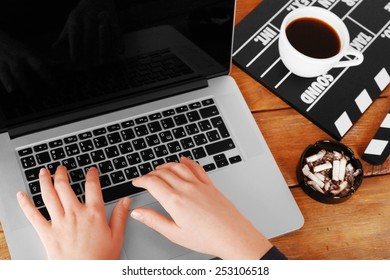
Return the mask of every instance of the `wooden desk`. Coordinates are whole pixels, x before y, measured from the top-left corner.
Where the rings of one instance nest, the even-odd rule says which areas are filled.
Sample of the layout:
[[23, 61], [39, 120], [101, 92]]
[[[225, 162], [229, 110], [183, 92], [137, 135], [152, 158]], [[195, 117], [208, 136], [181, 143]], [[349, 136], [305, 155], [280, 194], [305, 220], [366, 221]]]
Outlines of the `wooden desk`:
[[[272, 239], [273, 243], [291, 259], [390, 259], [390, 158], [381, 166], [372, 166], [363, 161], [366, 178], [356, 194], [350, 199], [343, 203], [336, 205], [329, 205], [316, 202], [305, 194], [297, 185], [295, 169], [301, 153], [307, 145], [311, 144], [321, 139], [330, 139], [332, 138], [239, 69], [233, 66], [231, 75], [235, 78], [286, 180], [305, 218], [305, 225], [299, 230], [284, 236]], [[372, 105], [363, 116], [343, 138], [342, 142], [352, 148], [357, 155], [361, 155], [383, 119], [390, 107], [390, 86], [383, 93]], [[262, 1], [259, 0], [238, 0], [236, 22], [238, 22]], [[0, 225], [0, 259], [10, 259], [9, 254], [2, 230]]]

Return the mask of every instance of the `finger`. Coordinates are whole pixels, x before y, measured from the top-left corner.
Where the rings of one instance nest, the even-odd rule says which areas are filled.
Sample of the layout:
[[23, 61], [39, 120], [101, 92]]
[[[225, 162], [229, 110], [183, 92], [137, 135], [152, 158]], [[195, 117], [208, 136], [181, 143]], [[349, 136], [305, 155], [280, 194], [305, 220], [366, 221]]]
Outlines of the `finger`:
[[56, 48], [61, 44], [66, 41], [67, 37], [67, 25], [65, 25], [56, 41], [52, 44], [52, 48]]
[[131, 217], [163, 235], [172, 241], [176, 240], [179, 233], [179, 228], [174, 221], [170, 219], [158, 212], [154, 210], [147, 208], [136, 208], [131, 213]]
[[154, 175], [154, 173], [153, 172], [143, 176], [135, 178], [132, 182], [133, 185], [148, 190], [151, 195], [163, 205], [166, 200], [167, 202], [174, 192], [174, 190], [163, 180], [159, 177]]
[[99, 173], [96, 167], [90, 167], [88, 171], [86, 176], [85, 189], [85, 194], [86, 204], [89, 205], [94, 205], [103, 208], [104, 206], [103, 196], [102, 193], [99, 178]]
[[117, 203], [112, 212], [110, 220], [110, 226], [112, 234], [113, 240], [116, 240], [117, 244], [121, 247], [123, 242], [123, 238], [126, 226], [126, 222], [129, 214], [130, 202], [130, 198], [128, 197], [124, 197]]
[[64, 210], [61, 203], [56, 191], [53, 186], [52, 181], [50, 174], [50, 173], [47, 169], [43, 168], [40, 171], [39, 175], [39, 179], [41, 190], [43, 200], [46, 206], [52, 220], [53, 221], [63, 216], [64, 214]]
[[183, 177], [179, 174], [178, 176], [178, 173], [182, 172], [186, 172], [181, 170], [183, 167], [180, 167], [180, 164], [170, 165], [171, 165], [159, 168], [151, 173], [153, 175], [160, 178], [162, 180], [171, 188], [175, 190], [179, 190], [179, 191], [187, 188], [188, 190], [188, 185], [185, 184], [189, 182], [194, 182], [194, 180], [197, 180], [193, 174], [191, 178], [188, 176], [187, 178], [183, 179]]
[[197, 178], [200, 181], [208, 185], [213, 184], [212, 180], [211, 179], [207, 173], [203, 168], [203, 167], [194, 161], [185, 157], [180, 158], [180, 162], [188, 167], [191, 171]]
[[22, 192], [18, 192], [17, 195], [17, 199], [20, 206], [27, 219], [28, 219], [39, 235], [50, 227], [50, 224], [33, 204], [26, 194]]
[[81, 205], [80, 204], [75, 194], [70, 185], [68, 177], [67, 170], [65, 166], [58, 166], [54, 176], [54, 187], [57, 192], [57, 194], [65, 211], [65, 212], [70, 211], [77, 211], [77, 207]]
[[10, 70], [9, 66], [5, 63], [0, 63], [0, 80], [4, 87], [8, 93], [13, 93], [17, 90], [17, 86], [10, 72]]
[[160, 166], [158, 166], [157, 170], [169, 170], [182, 179], [182, 180], [189, 181], [189, 182], [195, 180], [193, 179], [197, 179], [192, 172], [187, 166], [180, 163], [172, 162], [171, 162]]

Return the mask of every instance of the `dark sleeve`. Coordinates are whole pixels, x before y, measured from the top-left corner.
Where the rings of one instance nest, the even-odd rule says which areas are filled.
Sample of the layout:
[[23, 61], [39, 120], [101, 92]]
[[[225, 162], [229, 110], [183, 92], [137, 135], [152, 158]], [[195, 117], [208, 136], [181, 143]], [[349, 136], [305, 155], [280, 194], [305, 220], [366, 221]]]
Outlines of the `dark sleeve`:
[[273, 246], [260, 260], [286, 260], [288, 259], [283, 253], [279, 251], [277, 247]]

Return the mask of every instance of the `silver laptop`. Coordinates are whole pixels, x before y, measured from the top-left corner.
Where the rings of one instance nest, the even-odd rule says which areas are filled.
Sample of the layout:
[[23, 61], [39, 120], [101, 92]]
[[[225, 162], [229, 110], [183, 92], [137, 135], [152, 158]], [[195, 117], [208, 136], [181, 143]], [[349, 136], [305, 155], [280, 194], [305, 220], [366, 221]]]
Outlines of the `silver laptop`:
[[[100, 180], [108, 218], [116, 201], [124, 196], [132, 196], [132, 208], [141, 206], [150, 207], [167, 214], [147, 192], [132, 186], [133, 178], [147, 173], [165, 162], [176, 161], [183, 155], [192, 158], [201, 164], [224, 194], [269, 238], [282, 235], [297, 229], [303, 225], [303, 217], [256, 124], [234, 80], [229, 76], [235, 5], [233, 0], [206, 0], [116, 1], [116, 8], [99, 14], [97, 23], [79, 33], [63, 28], [72, 11], [78, 10], [77, 1], [48, 2], [46, 9], [14, 4], [13, 13], [26, 15], [22, 17], [9, 17], [4, 32], [29, 50], [28, 57], [18, 73], [2, 71], [0, 78], [13, 77], [13, 86], [2, 85], [0, 115], [0, 218], [12, 259], [41, 259], [46, 257], [44, 249], [36, 233], [19, 208], [15, 196], [18, 191], [26, 191], [45, 218], [50, 219], [41, 196], [37, 175], [40, 167], [46, 167], [53, 173], [59, 164], [67, 166], [72, 187], [80, 201], [84, 201], [84, 179], [89, 166], [97, 166], [100, 172]], [[126, 259], [203, 259], [213, 257], [199, 254], [176, 245], [145, 226], [129, 218], [121, 258]], [[38, 67], [28, 63], [31, 57], [40, 62]], [[96, 12], [97, 7], [87, 7]]]

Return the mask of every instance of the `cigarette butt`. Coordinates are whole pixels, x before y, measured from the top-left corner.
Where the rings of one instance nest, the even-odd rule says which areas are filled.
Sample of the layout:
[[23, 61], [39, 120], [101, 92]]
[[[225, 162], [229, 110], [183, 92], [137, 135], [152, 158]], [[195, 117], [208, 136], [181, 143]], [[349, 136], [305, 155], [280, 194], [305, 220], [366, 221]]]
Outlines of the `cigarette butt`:
[[327, 162], [321, 165], [318, 165], [313, 168], [313, 171], [316, 173], [320, 172], [324, 170], [326, 170], [332, 168], [332, 164], [329, 162]]

